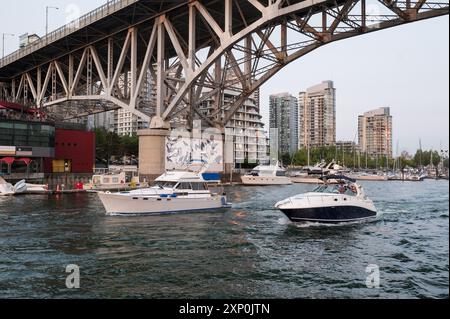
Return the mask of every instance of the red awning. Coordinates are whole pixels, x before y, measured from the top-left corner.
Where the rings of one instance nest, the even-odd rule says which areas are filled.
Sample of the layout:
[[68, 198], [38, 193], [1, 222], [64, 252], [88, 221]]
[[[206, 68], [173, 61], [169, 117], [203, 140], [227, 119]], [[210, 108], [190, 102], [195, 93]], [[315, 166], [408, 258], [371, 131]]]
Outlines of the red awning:
[[16, 103], [12, 103], [4, 101], [0, 101], [0, 106], [3, 106], [5, 108], [14, 110], [21, 111], [25, 109], [25, 107], [21, 105]]
[[6, 158], [2, 158], [1, 157], [0, 162], [4, 162], [8, 164], [9, 165], [13, 164], [15, 160], [15, 158], [11, 157], [4, 157]]
[[22, 111], [31, 114], [38, 114], [44, 117], [45, 113], [38, 109], [30, 108], [29, 108], [16, 103], [12, 103], [4, 101], [0, 101], [0, 109], [7, 109], [22, 112]]

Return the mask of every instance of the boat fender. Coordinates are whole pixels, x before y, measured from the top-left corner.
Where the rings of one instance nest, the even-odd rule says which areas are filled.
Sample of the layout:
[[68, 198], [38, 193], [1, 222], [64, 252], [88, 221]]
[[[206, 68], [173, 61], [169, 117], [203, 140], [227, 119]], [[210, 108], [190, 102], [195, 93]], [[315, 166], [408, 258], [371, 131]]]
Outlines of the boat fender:
[[162, 194], [161, 193], [160, 198], [167, 198], [170, 197], [166, 194]]
[[171, 194], [170, 197], [172, 198], [176, 198], [179, 196], [176, 194]]

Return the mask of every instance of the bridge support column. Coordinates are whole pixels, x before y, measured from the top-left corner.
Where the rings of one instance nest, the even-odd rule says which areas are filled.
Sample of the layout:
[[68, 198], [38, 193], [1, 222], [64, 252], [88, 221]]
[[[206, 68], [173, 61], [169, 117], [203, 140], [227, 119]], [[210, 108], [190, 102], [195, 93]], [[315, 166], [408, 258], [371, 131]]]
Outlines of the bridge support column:
[[170, 135], [170, 125], [151, 125], [155, 123], [153, 120], [150, 127], [152, 128], [138, 131], [139, 141], [139, 170], [141, 181], [145, 179], [150, 183], [165, 172], [165, 162], [166, 137]]
[[222, 179], [222, 182], [228, 183], [239, 182], [239, 176], [234, 176], [233, 173], [235, 164], [234, 163], [234, 137], [232, 133], [225, 128], [225, 133], [223, 136], [223, 147], [224, 167], [224, 171]]

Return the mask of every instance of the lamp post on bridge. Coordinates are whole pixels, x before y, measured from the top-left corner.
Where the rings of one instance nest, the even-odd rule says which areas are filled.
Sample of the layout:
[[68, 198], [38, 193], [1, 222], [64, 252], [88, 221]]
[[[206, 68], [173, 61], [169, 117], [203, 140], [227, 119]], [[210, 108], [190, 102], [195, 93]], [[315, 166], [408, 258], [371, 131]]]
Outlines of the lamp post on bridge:
[[48, 21], [49, 13], [49, 9], [52, 9], [59, 10], [59, 8], [54, 6], [46, 6], [46, 37], [48, 34]]
[[8, 36], [15, 36], [14, 34], [8, 33], [3, 33], [2, 36], [2, 58], [4, 58], [5, 54], [5, 37]]

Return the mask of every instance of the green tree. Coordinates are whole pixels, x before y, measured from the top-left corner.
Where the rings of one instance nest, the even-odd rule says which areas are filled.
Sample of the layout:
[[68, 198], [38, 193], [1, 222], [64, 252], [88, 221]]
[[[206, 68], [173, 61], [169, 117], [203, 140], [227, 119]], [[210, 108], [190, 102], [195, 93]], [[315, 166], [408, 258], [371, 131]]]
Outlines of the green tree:
[[131, 136], [127, 135], [121, 137], [120, 139], [122, 150], [121, 149], [122, 156], [138, 156], [139, 150], [139, 140], [138, 136], [135, 134]]
[[115, 154], [120, 147], [120, 139], [117, 135], [112, 132], [109, 132], [104, 129], [95, 129], [96, 141], [96, 157], [100, 160], [106, 163], [109, 163], [109, 159]]
[[96, 141], [96, 158], [108, 164], [112, 156], [122, 157], [125, 156], [134, 156], [138, 157], [139, 153], [139, 140], [137, 135], [130, 136], [119, 136], [113, 132], [109, 132], [104, 129], [95, 129]]
[[280, 155], [282, 156], [280, 157], [283, 164], [285, 166], [291, 165], [292, 159], [291, 155], [288, 153], [284, 153]]

